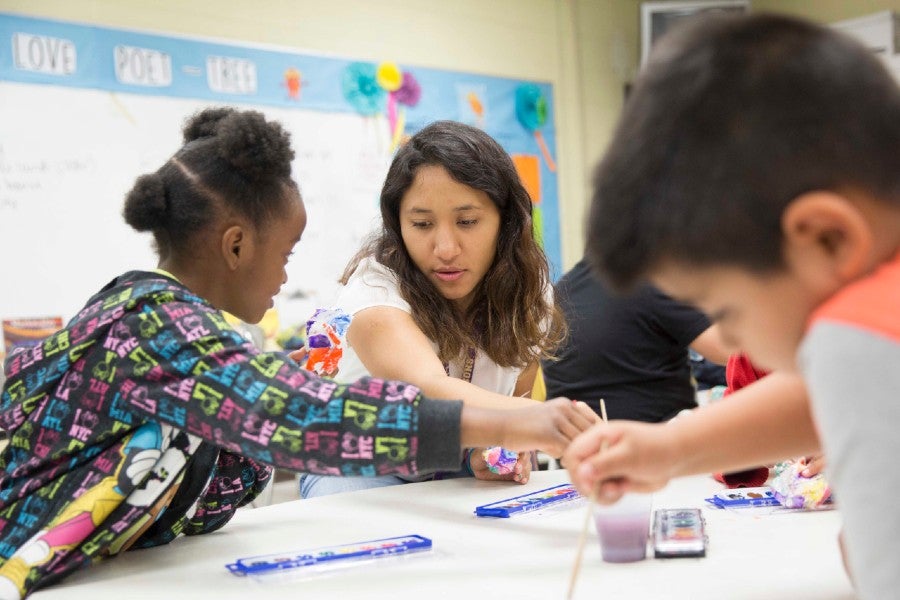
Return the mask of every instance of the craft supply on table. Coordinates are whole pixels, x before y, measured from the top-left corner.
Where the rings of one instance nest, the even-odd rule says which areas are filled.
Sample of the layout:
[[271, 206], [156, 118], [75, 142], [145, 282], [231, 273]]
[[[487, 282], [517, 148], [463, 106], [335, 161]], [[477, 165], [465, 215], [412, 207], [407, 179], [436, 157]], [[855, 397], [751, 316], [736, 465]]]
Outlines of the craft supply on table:
[[[582, 526], [578, 541], [576, 554], [567, 592], [567, 599], [571, 600], [573, 595], [581, 564], [588, 528], [588, 524], [593, 513], [593, 509], [597, 499], [599, 485], [599, 481], [591, 490], [588, 500], [588, 506]], [[599, 401], [601, 418], [604, 423], [607, 423], [608, 419], [605, 405], [605, 401], [602, 397]], [[608, 440], [603, 440], [599, 452], [601, 453], [606, 451], [608, 447]]]
[[534, 511], [553, 506], [558, 506], [565, 502], [577, 499], [581, 497], [572, 484], [567, 483], [548, 488], [476, 507], [475, 514], [480, 517], [491, 517], [508, 518], [522, 513]]
[[803, 461], [785, 461], [774, 465], [774, 476], [770, 482], [774, 495], [784, 508], [792, 508], [813, 509], [818, 508], [829, 501], [831, 497], [831, 490], [822, 472], [810, 477], [804, 477], [801, 473], [807, 466]]
[[742, 508], [766, 506], [779, 506], [780, 503], [772, 489], [766, 486], [756, 487], [730, 489], [717, 493], [713, 496], [705, 499], [705, 501], [719, 508]]
[[707, 539], [705, 532], [705, 523], [700, 508], [664, 508], [654, 511], [653, 539], [654, 555], [658, 558], [669, 558], [702, 557], [706, 555]]
[[320, 547], [295, 551], [242, 558], [225, 566], [232, 573], [238, 576], [257, 576], [288, 572], [303, 575], [313, 575], [328, 571], [352, 567], [387, 558], [403, 556], [430, 551], [432, 547], [432, 540], [419, 535], [411, 534], [402, 536]]
[[594, 504], [592, 510], [601, 550], [601, 555], [604, 562], [622, 563], [645, 560], [651, 520], [652, 495], [627, 491], [613, 504]]

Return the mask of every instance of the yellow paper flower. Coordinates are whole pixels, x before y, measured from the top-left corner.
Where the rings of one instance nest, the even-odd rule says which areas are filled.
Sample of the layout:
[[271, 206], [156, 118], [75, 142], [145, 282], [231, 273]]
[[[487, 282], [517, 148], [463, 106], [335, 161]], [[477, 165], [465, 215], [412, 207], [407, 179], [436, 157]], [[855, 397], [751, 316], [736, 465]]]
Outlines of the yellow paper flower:
[[389, 92], [393, 92], [397, 90], [401, 87], [403, 80], [402, 72], [397, 64], [392, 62], [384, 62], [379, 65], [377, 70], [376, 77], [377, 83], [384, 89]]

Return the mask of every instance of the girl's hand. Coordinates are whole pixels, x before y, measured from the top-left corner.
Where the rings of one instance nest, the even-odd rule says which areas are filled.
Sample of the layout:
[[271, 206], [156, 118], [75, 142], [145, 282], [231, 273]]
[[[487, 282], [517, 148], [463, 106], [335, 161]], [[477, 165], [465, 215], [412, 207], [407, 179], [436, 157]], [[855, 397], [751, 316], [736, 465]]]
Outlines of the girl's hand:
[[556, 458], [561, 456], [570, 442], [580, 433], [599, 421], [599, 417], [586, 404], [563, 398], [559, 398], [543, 402], [532, 401], [533, 406], [503, 412], [502, 419], [503, 436], [498, 445], [513, 451], [540, 450]]
[[483, 455], [483, 448], [473, 448], [469, 458], [469, 465], [476, 479], [487, 480], [510, 480], [522, 484], [527, 483], [530, 477], [531, 469], [531, 452], [520, 452], [513, 471], [506, 474], [499, 474], [491, 472]]
[[498, 445], [515, 452], [524, 452], [540, 450], [554, 457], [560, 457], [573, 438], [601, 419], [586, 404], [562, 398], [544, 402], [527, 400], [528, 407], [501, 410], [464, 406], [461, 419], [460, 444], [463, 448]]
[[308, 350], [305, 346], [298, 349], [292, 351], [288, 353], [288, 356], [299, 365], [305, 368], [305, 364], [308, 353]]
[[[306, 369], [306, 361], [308, 354], [308, 350], [305, 346], [290, 352], [287, 355], [298, 364], [302, 368]], [[337, 376], [339, 369], [336, 368], [334, 371], [330, 372], [317, 373], [318, 375], [326, 377], [333, 378]]]

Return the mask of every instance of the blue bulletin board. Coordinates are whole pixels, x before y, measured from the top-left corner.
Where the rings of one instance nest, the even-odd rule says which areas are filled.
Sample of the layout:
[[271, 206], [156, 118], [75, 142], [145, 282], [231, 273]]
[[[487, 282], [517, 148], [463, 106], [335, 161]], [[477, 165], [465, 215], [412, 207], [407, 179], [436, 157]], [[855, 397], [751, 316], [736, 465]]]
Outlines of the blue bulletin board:
[[88, 296], [121, 271], [155, 266], [149, 238], [135, 235], [120, 219], [123, 197], [138, 175], [157, 169], [180, 144], [180, 128], [185, 118], [203, 106], [225, 104], [257, 109], [282, 122], [291, 133], [297, 156], [293, 170], [307, 205], [309, 225], [288, 272], [289, 281], [276, 301], [283, 323], [303, 321], [317, 306], [326, 305], [337, 288], [336, 280], [364, 236], [376, 225], [378, 194], [393, 153], [403, 139], [435, 119], [453, 119], [481, 127], [501, 143], [514, 160], [534, 201], [535, 224], [556, 278], [561, 272], [553, 94], [550, 84], [384, 63], [368, 63], [267, 48], [29, 18], [0, 13], [0, 238], [5, 256], [0, 262], [0, 319], [50, 315], [72, 316]]

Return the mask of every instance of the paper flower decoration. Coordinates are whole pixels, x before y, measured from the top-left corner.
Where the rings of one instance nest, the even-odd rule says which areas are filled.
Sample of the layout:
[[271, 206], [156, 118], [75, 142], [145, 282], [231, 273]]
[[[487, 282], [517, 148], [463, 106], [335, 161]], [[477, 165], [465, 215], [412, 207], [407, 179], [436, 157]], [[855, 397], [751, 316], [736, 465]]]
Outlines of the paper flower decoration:
[[384, 111], [385, 107], [391, 133], [391, 152], [398, 147], [405, 128], [405, 113], [400, 105], [413, 107], [419, 102], [421, 95], [421, 86], [411, 73], [402, 71], [394, 62], [383, 62], [376, 67], [368, 63], [352, 63], [345, 69], [342, 82], [344, 96], [357, 112], [364, 115], [375, 115]]
[[344, 71], [342, 81], [342, 88], [344, 97], [359, 114], [366, 115], [375, 115], [384, 111], [386, 99], [386, 91], [378, 84], [375, 66], [369, 63], [362, 63], [358, 62], [349, 64]]
[[417, 105], [421, 97], [421, 87], [414, 75], [409, 72], [404, 72], [402, 76], [402, 82], [400, 87], [393, 93], [398, 103], [406, 106], [413, 107]]
[[391, 152], [399, 146], [405, 127], [405, 112], [400, 105], [415, 106], [421, 97], [421, 88], [413, 75], [407, 72], [403, 73], [395, 63], [382, 63], [378, 69], [379, 82], [385, 90], [389, 92], [387, 100], [387, 115], [391, 132]]
[[403, 75], [399, 67], [394, 62], [386, 62], [380, 64], [377, 69], [376, 76], [377, 83], [384, 89], [389, 92], [395, 92], [401, 87]]
[[533, 133], [546, 163], [550, 171], [556, 171], [556, 165], [547, 146], [540, 129], [546, 123], [548, 110], [547, 102], [540, 88], [533, 84], [523, 84], [516, 89], [516, 116], [522, 126]]

